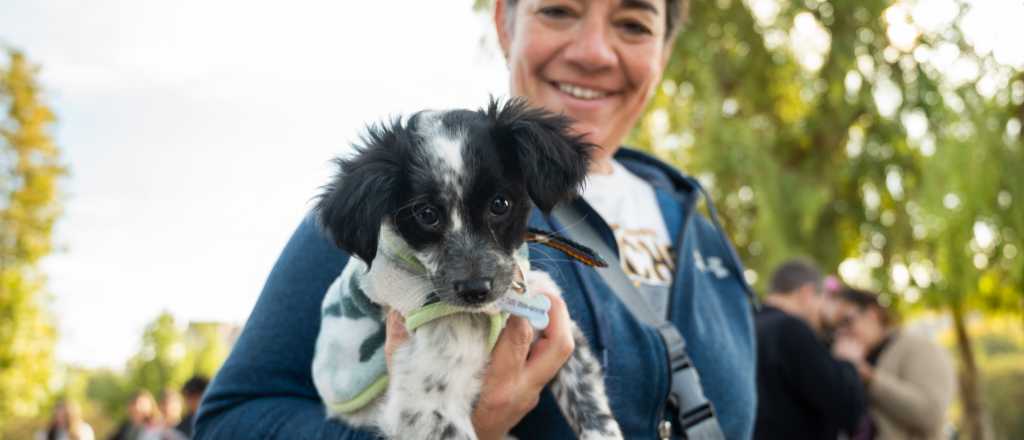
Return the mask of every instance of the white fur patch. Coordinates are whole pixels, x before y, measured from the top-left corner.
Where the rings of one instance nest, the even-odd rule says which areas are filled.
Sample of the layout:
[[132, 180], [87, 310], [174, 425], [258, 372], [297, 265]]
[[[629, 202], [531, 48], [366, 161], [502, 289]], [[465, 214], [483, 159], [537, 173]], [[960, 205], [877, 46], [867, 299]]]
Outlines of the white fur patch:
[[460, 212], [453, 207], [461, 206], [463, 195], [462, 187], [459, 183], [465, 172], [463, 149], [467, 141], [465, 132], [461, 130], [451, 131], [445, 128], [442, 119], [445, 112], [432, 111], [421, 114], [417, 131], [426, 142], [425, 149], [427, 153], [432, 155], [438, 165], [437, 173], [446, 185], [455, 190], [455, 200], [452, 201], [450, 219], [451, 229], [456, 232], [463, 227]]
[[[423, 274], [415, 274], [389, 263], [384, 259], [377, 259], [365, 276], [362, 280], [365, 291], [370, 300], [378, 304], [386, 305], [397, 310], [403, 315], [422, 306], [433, 288]], [[378, 248], [383, 251], [385, 241], [389, 241], [396, 244], [405, 244], [398, 233], [391, 224], [386, 223], [381, 226], [381, 238]], [[435, 273], [437, 269], [435, 262], [422, 253], [414, 251], [410, 248], [400, 248], [398, 252], [408, 252], [414, 255], [426, 268], [429, 273]]]
[[[486, 342], [489, 331], [489, 318], [479, 315], [453, 315], [442, 320], [434, 321], [419, 328], [405, 345], [398, 348], [393, 355], [392, 377], [383, 411], [383, 431], [393, 438], [447, 438], [436, 435], [449, 423], [455, 428], [456, 434], [450, 438], [468, 438], [475, 432], [471, 420], [472, 404], [480, 393], [483, 371], [490, 357]], [[415, 421], [403, 420], [402, 414], [409, 416], [417, 414]], [[435, 420], [435, 413], [442, 416]]]
[[457, 209], [451, 209], [450, 220], [451, 228], [452, 232], [457, 232], [461, 230], [463, 225], [461, 219], [461, 214], [460, 216], [461, 211]]

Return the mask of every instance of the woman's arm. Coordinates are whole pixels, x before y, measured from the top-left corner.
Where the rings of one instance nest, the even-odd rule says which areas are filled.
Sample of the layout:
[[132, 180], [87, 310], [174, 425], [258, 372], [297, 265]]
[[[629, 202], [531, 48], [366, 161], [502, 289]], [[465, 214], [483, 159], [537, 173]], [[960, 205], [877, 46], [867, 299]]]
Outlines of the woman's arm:
[[205, 394], [197, 416], [195, 439], [296, 438], [369, 439], [374, 435], [354, 430], [338, 422], [326, 420], [323, 406], [311, 378], [311, 364], [320, 322], [320, 306], [328, 286], [339, 275], [348, 257], [322, 236], [312, 217], [307, 216], [294, 233], [271, 272], [256, 305], [230, 355]]
[[955, 377], [951, 362], [947, 354], [940, 348], [929, 341], [911, 336], [903, 336], [912, 338], [901, 360], [901, 370], [899, 375], [875, 367], [868, 391], [869, 397], [874, 407], [903, 427], [922, 434], [929, 434], [941, 428], [946, 410], [952, 399], [955, 388]]

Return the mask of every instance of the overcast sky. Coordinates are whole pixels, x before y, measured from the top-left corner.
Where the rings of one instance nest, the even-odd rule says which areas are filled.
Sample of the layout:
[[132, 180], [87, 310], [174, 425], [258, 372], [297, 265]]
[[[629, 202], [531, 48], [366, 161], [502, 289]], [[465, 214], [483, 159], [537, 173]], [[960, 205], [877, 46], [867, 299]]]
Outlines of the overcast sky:
[[347, 148], [367, 122], [424, 108], [477, 107], [504, 90], [508, 78], [484, 16], [472, 12], [471, 1], [371, 1], [313, 2], [102, 0], [75, 2], [52, 0], [6, 0], [0, 18], [0, 42], [23, 50], [42, 67], [41, 80], [59, 120], [54, 134], [72, 173], [65, 181], [65, 215], [58, 225], [57, 242], [64, 249], [45, 263], [60, 330], [58, 359], [86, 365], [119, 367], [137, 349], [143, 326], [164, 309], [181, 319], [244, 322], [280, 249], [331, 172], [327, 161]]

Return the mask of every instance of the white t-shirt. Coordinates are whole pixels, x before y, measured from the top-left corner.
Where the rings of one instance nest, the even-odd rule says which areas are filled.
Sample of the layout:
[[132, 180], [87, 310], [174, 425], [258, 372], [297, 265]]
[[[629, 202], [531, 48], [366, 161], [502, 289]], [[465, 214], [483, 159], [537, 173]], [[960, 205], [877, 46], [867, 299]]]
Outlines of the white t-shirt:
[[668, 294], [675, 268], [671, 246], [672, 242], [659, 208], [653, 188], [649, 184], [633, 174], [616, 161], [612, 160], [612, 174], [589, 174], [584, 188], [583, 197], [601, 216], [610, 227], [615, 235], [624, 272], [643, 294], [648, 295], [652, 306], [667, 306]]

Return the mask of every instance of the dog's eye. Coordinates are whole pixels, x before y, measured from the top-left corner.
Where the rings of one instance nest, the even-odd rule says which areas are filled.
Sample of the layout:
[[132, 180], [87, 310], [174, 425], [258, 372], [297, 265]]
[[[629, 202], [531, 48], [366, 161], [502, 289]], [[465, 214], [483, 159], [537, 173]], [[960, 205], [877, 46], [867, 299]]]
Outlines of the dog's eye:
[[511, 207], [511, 203], [503, 196], [499, 195], [492, 199], [490, 209], [491, 213], [496, 216], [500, 216], [503, 215], [509, 211]]
[[438, 210], [431, 205], [423, 204], [413, 211], [416, 219], [421, 225], [428, 227], [436, 226], [439, 222], [440, 218]]

